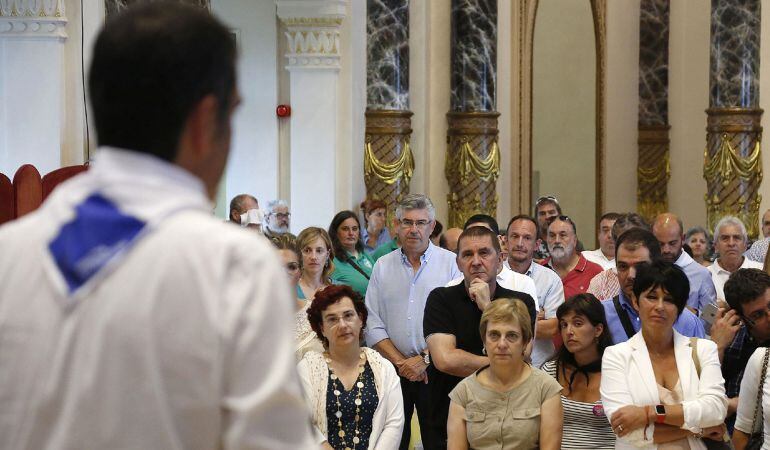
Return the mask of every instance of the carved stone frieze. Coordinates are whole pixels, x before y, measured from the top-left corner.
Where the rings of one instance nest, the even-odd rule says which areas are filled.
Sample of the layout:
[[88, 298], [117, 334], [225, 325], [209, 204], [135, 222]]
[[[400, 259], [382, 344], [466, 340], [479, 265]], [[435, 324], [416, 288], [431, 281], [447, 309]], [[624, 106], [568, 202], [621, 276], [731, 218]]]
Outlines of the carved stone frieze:
[[65, 27], [67, 23], [63, 0], [0, 0], [0, 39], [25, 38], [53, 39], [62, 41], [67, 38]]
[[345, 2], [339, 0], [311, 1], [293, 1], [277, 0], [278, 16], [285, 27], [285, 35], [287, 39], [287, 64], [286, 68], [290, 70], [299, 69], [329, 69], [338, 70], [340, 66], [340, 30], [345, 13]]

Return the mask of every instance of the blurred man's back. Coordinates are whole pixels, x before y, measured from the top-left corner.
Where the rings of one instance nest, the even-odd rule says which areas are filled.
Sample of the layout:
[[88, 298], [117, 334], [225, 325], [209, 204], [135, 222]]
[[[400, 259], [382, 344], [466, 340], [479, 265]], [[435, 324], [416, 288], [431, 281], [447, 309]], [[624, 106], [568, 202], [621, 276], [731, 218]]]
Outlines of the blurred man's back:
[[227, 30], [207, 13], [176, 4], [154, 3], [130, 9], [105, 26], [96, 43], [89, 84], [100, 145], [92, 170], [58, 187], [41, 209], [0, 229], [0, 449], [112, 449], [313, 448], [308, 419], [294, 366], [289, 292], [275, 254], [261, 238], [212, 218], [210, 199], [223, 172], [229, 148], [231, 114], [238, 102], [235, 78], [235, 48]]

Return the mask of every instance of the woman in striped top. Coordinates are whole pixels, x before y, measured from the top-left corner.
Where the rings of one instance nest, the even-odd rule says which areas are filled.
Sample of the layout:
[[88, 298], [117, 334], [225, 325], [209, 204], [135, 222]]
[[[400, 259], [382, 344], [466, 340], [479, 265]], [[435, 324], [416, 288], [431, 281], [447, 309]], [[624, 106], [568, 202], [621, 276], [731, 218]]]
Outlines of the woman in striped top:
[[592, 294], [577, 294], [558, 307], [556, 315], [564, 344], [554, 357], [543, 365], [543, 370], [557, 380], [563, 388], [561, 396], [564, 417], [562, 443], [562, 449], [613, 449], [615, 445], [615, 436], [603, 410], [600, 395], [601, 363], [604, 350], [612, 343], [601, 302]]

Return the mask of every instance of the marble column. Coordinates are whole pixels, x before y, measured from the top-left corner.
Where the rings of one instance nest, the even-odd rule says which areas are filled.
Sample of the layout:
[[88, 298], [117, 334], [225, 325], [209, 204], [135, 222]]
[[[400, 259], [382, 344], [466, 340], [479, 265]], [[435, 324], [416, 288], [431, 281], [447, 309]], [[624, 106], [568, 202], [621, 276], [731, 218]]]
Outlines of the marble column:
[[330, 182], [338, 177], [337, 163], [339, 102], [338, 98], [341, 61], [340, 31], [347, 12], [347, 0], [276, 0], [278, 16], [285, 28], [285, 35], [287, 40], [286, 67], [289, 73], [289, 89], [291, 100], [292, 113], [289, 132], [291, 147], [289, 160], [290, 204], [292, 215], [292, 229], [301, 230], [309, 226], [329, 223], [336, 211], [348, 207], [337, 204], [336, 183]]
[[707, 111], [707, 142], [704, 158], [704, 177], [707, 183], [706, 203], [708, 226], [712, 231], [717, 222], [725, 215], [737, 216], [743, 221], [751, 238], [758, 238], [758, 216], [761, 199], [758, 190], [762, 177], [760, 142], [762, 130], [760, 123], [763, 111], [759, 107], [760, 19], [760, 0], [712, 0], [711, 10], [710, 89], [709, 107]]
[[449, 183], [448, 206], [449, 212], [448, 227], [461, 227], [467, 218], [476, 213], [484, 213], [496, 217], [497, 201], [496, 181], [499, 174], [500, 162], [496, 105], [497, 0], [452, 0], [451, 25], [451, 111], [447, 114], [448, 124], [448, 145], [445, 163], [445, 174]]
[[64, 110], [65, 91], [64, 76], [64, 62], [67, 21], [64, 0], [0, 0], [0, 98], [3, 104], [0, 108], [0, 171], [12, 176], [22, 164], [33, 164], [42, 175], [60, 167], [65, 123]]
[[415, 166], [410, 146], [412, 113], [409, 109], [409, 54], [408, 35], [409, 0], [367, 0], [367, 99], [364, 169], [367, 198], [382, 199], [388, 206], [388, 224], [392, 223], [395, 206], [409, 191], [409, 183]]
[[668, 210], [667, 191], [667, 184], [670, 177], [669, 152], [668, 91], [669, 0], [641, 0], [640, 7], [639, 95], [638, 126], [637, 204], [638, 213], [651, 221], [655, 216]]

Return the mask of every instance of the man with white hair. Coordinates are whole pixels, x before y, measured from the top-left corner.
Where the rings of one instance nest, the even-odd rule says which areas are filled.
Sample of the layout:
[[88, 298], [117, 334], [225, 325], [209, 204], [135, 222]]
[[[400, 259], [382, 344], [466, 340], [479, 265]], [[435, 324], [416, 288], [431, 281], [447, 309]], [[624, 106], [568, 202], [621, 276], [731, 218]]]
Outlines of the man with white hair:
[[284, 200], [279, 199], [268, 202], [265, 218], [266, 220], [264, 232], [265, 236], [269, 238], [273, 237], [277, 237], [288, 233], [290, 236], [294, 236], [290, 232], [290, 215], [288, 203]]
[[737, 218], [733, 216], [725, 216], [717, 223], [714, 233], [714, 246], [719, 256], [708, 269], [711, 273], [718, 299], [724, 300], [724, 286], [731, 274], [741, 268], [753, 268], [762, 269], [763, 265], [744, 256], [748, 241], [747, 232], [744, 224]]

